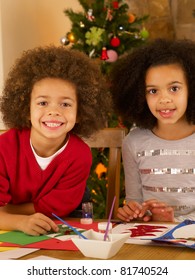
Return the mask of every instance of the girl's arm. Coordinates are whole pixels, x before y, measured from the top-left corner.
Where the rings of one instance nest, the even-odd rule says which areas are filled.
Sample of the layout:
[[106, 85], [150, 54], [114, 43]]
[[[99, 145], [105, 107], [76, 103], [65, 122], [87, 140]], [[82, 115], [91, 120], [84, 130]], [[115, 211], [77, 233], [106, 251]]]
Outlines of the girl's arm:
[[122, 147], [122, 155], [123, 163], [125, 178], [125, 184], [126, 200], [127, 202], [133, 200], [137, 201], [138, 203], [142, 203], [143, 201], [142, 190], [142, 186], [139, 169], [136, 152], [136, 147], [135, 149], [134, 143], [137, 139], [131, 140], [131, 134], [132, 133], [128, 134], [126, 138], [124, 139]]
[[[120, 219], [128, 222], [129, 221], [138, 218], [141, 210], [142, 208], [141, 204], [143, 200], [142, 195], [142, 188], [140, 176], [135, 151], [135, 149], [131, 140], [131, 136], [127, 135], [127, 136], [123, 142], [122, 151], [123, 164], [124, 168], [125, 180], [126, 204], [122, 207], [119, 207], [117, 215]], [[144, 212], [143, 215], [144, 217]]]

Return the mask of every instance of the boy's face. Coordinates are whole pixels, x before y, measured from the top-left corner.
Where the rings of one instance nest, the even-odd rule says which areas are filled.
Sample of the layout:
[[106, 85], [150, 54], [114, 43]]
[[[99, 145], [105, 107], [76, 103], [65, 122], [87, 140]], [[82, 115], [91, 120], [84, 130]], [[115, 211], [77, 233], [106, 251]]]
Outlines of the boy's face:
[[149, 68], [146, 74], [146, 100], [149, 108], [152, 114], [156, 117], [158, 125], [164, 125], [174, 124], [186, 121], [186, 112], [188, 101], [188, 91], [186, 78], [183, 70], [179, 64], [170, 64], [166, 65], [161, 65]]
[[55, 78], [46, 78], [36, 82], [32, 90], [30, 104], [30, 110], [31, 132], [31, 139], [40, 136], [49, 139], [62, 139], [64, 142], [67, 133], [72, 130], [76, 122], [77, 114], [77, 99], [76, 88], [70, 82]]

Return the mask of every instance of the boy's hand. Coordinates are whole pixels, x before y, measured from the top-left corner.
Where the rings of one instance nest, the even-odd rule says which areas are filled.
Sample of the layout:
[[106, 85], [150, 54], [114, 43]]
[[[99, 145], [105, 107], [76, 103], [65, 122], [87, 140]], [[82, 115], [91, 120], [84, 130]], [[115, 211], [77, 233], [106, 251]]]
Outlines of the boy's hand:
[[25, 216], [25, 215], [21, 217], [20, 221], [18, 223], [18, 229], [23, 232], [30, 235], [37, 236], [44, 234], [48, 234], [46, 233], [50, 231], [58, 232], [59, 228], [58, 227], [54, 222], [53, 220], [41, 213], [36, 213], [31, 215]]

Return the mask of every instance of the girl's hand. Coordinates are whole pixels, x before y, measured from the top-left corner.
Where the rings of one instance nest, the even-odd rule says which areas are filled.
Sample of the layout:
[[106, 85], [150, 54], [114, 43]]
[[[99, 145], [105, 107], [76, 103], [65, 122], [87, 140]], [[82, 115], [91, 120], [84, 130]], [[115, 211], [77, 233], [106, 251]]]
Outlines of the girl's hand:
[[122, 207], [118, 208], [117, 217], [122, 220], [128, 222], [139, 217], [140, 211], [142, 210], [142, 206], [138, 203], [135, 201], [130, 201]]
[[[156, 199], [153, 199], [145, 201], [143, 204], [142, 203], [144, 209], [150, 210], [150, 211], [152, 215], [151, 217], [152, 221], [157, 221], [170, 222], [174, 222], [174, 209], [165, 203], [160, 201], [154, 200]], [[147, 219], [143, 219], [144, 221], [148, 221]]]
[[47, 234], [47, 232], [51, 230], [55, 232], [58, 232], [59, 229], [58, 226], [54, 223], [55, 222], [43, 214], [41, 213], [37, 213], [30, 215], [23, 215], [18, 223], [18, 230], [22, 231], [27, 234], [29, 235], [38, 236], [43, 234]]

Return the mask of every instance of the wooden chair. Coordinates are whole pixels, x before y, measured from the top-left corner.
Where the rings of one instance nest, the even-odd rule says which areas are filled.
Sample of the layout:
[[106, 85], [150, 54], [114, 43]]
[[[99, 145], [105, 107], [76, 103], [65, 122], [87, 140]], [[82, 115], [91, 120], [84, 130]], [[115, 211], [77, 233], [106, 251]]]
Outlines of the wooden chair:
[[122, 142], [127, 132], [128, 131], [124, 128], [106, 128], [101, 130], [91, 137], [91, 138], [83, 140], [92, 148], [109, 148], [108, 170], [107, 173], [108, 179], [108, 183], [106, 203], [106, 218], [108, 218], [114, 196], [116, 195], [116, 199], [114, 207], [113, 212], [112, 218], [116, 218], [117, 212], [118, 206], [119, 208], [120, 189], [120, 185], [121, 159], [121, 152]]
[[[101, 130], [88, 139], [83, 140], [92, 148], [109, 148], [109, 158], [107, 175], [108, 177], [108, 183], [106, 203], [106, 218], [108, 218], [114, 196], [116, 195], [116, 199], [114, 207], [113, 212], [112, 218], [116, 218], [117, 210], [119, 206], [120, 190], [120, 179], [121, 163], [122, 159], [121, 158], [121, 152], [122, 142], [128, 131], [124, 128], [106, 128]], [[5, 130], [1, 130], [0, 133], [1, 134], [5, 132]]]

